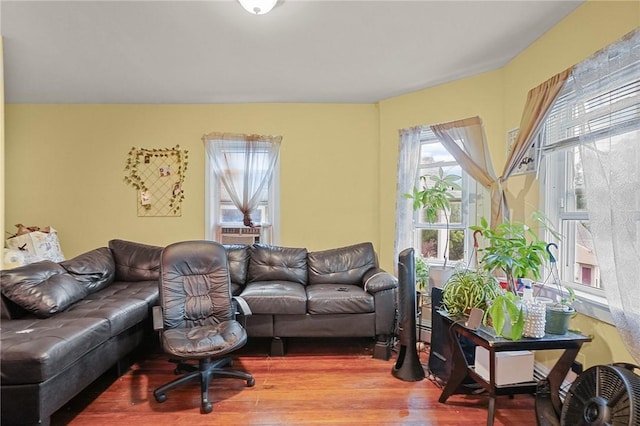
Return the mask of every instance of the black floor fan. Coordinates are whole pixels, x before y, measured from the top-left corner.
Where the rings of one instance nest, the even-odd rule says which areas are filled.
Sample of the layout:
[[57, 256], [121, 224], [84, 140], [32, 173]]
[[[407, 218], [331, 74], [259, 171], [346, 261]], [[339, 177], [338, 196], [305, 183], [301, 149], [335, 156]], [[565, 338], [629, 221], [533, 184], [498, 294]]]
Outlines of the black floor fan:
[[559, 418], [554, 410], [547, 393], [543, 391], [545, 384], [539, 385], [536, 397], [536, 412], [539, 426], [579, 426], [583, 425], [594, 426], [606, 425], [617, 426], [625, 426], [640, 425], [640, 377], [633, 371], [639, 368], [633, 364], [619, 363], [608, 365], [600, 365], [589, 368], [579, 375], [572, 384], [565, 398]]
[[406, 381], [418, 381], [425, 378], [425, 373], [420, 361], [416, 346], [417, 340], [416, 323], [417, 309], [415, 281], [415, 256], [413, 248], [408, 248], [399, 253], [398, 266], [398, 279], [399, 283], [398, 294], [398, 307], [399, 317], [398, 336], [400, 347], [395, 365], [392, 370], [392, 374], [399, 379]]

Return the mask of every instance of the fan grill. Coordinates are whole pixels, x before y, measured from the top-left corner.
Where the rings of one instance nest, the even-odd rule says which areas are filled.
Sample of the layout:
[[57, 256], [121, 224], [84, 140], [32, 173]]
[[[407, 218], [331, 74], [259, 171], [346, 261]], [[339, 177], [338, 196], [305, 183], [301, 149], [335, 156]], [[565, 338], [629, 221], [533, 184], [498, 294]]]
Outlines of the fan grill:
[[640, 377], [629, 370], [618, 366], [596, 366], [588, 369], [575, 380], [568, 392], [562, 409], [561, 420], [561, 425], [601, 425], [605, 424], [615, 426], [639, 425], [640, 419]]

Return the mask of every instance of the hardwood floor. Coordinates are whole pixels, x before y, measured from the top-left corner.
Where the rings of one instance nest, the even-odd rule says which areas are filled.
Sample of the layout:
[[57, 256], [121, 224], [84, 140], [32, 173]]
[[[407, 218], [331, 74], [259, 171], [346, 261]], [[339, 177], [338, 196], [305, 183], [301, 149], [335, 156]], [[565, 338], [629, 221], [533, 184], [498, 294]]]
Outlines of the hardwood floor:
[[[392, 376], [391, 371], [395, 361], [395, 352], [390, 362], [371, 358], [372, 342], [368, 339], [289, 339], [286, 357], [271, 357], [267, 355], [268, 341], [257, 339], [248, 344], [234, 359], [234, 367], [251, 372], [257, 381], [254, 387], [248, 389], [242, 380], [216, 379], [210, 388], [210, 398], [214, 404], [214, 412], [204, 415], [200, 414], [199, 384], [189, 384], [169, 392], [167, 401], [161, 404], [156, 402], [152, 393], [155, 388], [173, 379], [173, 366], [162, 353], [154, 353], [136, 361], [128, 372], [118, 378], [107, 374], [52, 416], [52, 425], [191, 425], [231, 424], [238, 425], [302, 425], [323, 424], [396, 425], [480, 425], [486, 423], [488, 397], [481, 395], [454, 395], [444, 404], [438, 403], [441, 388], [429, 379], [416, 382], [405, 382]], [[533, 396], [520, 395], [513, 398], [499, 397], [496, 403], [495, 425], [536, 425]], [[428, 352], [419, 354], [426, 370]]]

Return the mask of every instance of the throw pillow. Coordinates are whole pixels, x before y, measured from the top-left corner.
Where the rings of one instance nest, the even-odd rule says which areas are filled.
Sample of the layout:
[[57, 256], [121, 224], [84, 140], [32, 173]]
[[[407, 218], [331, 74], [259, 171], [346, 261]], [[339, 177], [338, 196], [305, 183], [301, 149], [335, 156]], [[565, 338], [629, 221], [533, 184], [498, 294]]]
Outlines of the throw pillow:
[[39, 317], [49, 317], [66, 309], [74, 303], [84, 298], [87, 294], [87, 289], [77, 281], [59, 264], [49, 261], [42, 261], [9, 270], [0, 272], [1, 291], [3, 295], [19, 306]]
[[80, 255], [72, 259], [60, 263], [61, 266], [68, 272], [79, 282], [87, 288], [89, 294], [94, 293], [108, 286], [114, 281], [115, 275], [115, 264], [110, 249], [106, 247], [95, 249]]

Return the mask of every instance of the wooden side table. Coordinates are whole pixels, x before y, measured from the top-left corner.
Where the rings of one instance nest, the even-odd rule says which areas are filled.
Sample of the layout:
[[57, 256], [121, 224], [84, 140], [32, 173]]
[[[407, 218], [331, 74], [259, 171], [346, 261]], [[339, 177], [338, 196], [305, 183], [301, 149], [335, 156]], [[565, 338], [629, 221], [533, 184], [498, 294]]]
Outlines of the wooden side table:
[[[470, 378], [479, 384], [488, 392], [490, 397], [487, 421], [487, 426], [492, 426], [494, 421], [495, 403], [496, 396], [502, 395], [529, 394], [535, 393], [537, 381], [497, 386], [495, 379], [495, 353], [505, 351], [543, 350], [560, 349], [565, 350], [547, 376], [550, 388], [550, 398], [556, 414], [560, 415], [562, 404], [559, 394], [560, 387], [571, 367], [583, 343], [592, 341], [590, 337], [580, 334], [569, 332], [564, 335], [546, 335], [541, 339], [525, 338], [515, 341], [496, 336], [494, 330], [483, 326], [476, 330], [467, 329], [464, 325], [464, 318], [452, 318], [447, 316], [445, 312], [437, 311], [449, 325], [450, 336], [452, 343], [452, 370], [451, 375], [439, 399], [440, 403], [445, 403], [450, 396], [456, 393], [466, 393], [461, 386], [466, 378]], [[459, 336], [465, 336], [478, 345], [489, 351], [489, 381], [486, 380], [476, 372], [474, 366], [468, 364], [459, 341]]]

